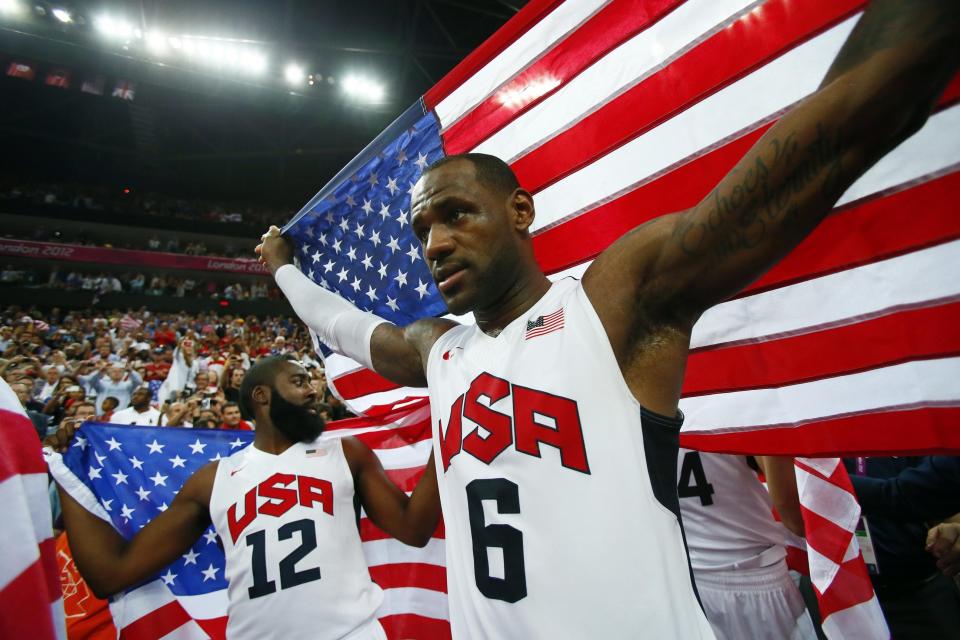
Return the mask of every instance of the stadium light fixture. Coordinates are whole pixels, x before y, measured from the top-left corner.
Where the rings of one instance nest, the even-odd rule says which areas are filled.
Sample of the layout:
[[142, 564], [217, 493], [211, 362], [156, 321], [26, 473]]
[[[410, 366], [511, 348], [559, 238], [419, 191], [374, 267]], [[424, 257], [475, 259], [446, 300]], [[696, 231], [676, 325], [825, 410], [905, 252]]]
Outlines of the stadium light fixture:
[[168, 52], [168, 38], [163, 34], [159, 32], [147, 32], [145, 40], [148, 51], [158, 56], [162, 56]]
[[0, 14], [13, 16], [22, 14], [24, 11], [24, 6], [17, 0], [0, 0]]
[[385, 88], [381, 83], [363, 76], [352, 74], [345, 77], [341, 82], [344, 92], [351, 97], [363, 101], [373, 103], [381, 102], [385, 97]]
[[105, 37], [112, 40], [127, 41], [133, 37], [134, 30], [131, 24], [122, 18], [118, 18], [107, 15], [100, 15], [94, 21], [95, 29]]
[[292, 85], [299, 85], [303, 83], [305, 78], [305, 73], [302, 67], [292, 63], [287, 65], [284, 71], [284, 76], [287, 82]]
[[52, 9], [51, 14], [60, 22], [66, 24], [72, 23], [73, 19], [72, 14], [67, 10], [61, 7], [57, 7]]

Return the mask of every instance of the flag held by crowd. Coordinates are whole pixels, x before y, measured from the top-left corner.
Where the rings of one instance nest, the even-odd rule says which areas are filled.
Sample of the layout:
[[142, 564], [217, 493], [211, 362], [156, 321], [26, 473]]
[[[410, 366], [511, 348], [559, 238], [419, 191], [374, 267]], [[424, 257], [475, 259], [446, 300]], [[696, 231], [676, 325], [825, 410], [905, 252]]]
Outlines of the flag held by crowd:
[[[49, 466], [58, 483], [85, 508], [112, 525], [128, 539], [169, 506], [185, 480], [203, 465], [228, 456], [253, 442], [252, 431], [200, 430], [86, 423], [78, 432], [70, 448], [63, 456], [48, 452]], [[211, 527], [183, 556], [152, 579], [111, 600], [110, 611], [117, 629], [132, 637], [159, 638], [174, 631], [185, 638], [223, 638], [226, 626], [227, 596], [223, 553], [218, 543], [217, 532]], [[380, 617], [391, 638], [441, 638], [449, 635], [442, 537], [436, 537], [422, 549], [410, 547], [391, 539], [361, 516], [360, 532], [372, 576], [385, 591]], [[421, 474], [430, 450], [428, 411], [421, 401], [418, 408], [388, 411], [373, 419], [348, 420], [330, 424], [332, 434], [356, 435], [378, 454], [392, 480], [410, 492]]]

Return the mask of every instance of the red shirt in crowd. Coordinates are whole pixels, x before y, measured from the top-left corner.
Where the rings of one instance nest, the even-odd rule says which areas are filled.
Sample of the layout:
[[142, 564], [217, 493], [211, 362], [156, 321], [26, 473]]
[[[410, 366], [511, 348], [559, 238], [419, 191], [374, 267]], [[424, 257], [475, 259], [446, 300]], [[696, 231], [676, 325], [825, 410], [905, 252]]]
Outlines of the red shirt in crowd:
[[157, 380], [161, 381], [165, 380], [171, 367], [171, 363], [164, 362], [153, 362], [145, 364], [145, 380], [150, 381]]
[[159, 346], [175, 345], [177, 341], [176, 334], [171, 330], [163, 331], [159, 330], [155, 332], [153, 339], [155, 343]]
[[247, 422], [241, 419], [237, 425], [232, 427], [225, 423], [220, 424], [220, 429], [226, 429], [241, 430], [254, 431], [253, 427]]

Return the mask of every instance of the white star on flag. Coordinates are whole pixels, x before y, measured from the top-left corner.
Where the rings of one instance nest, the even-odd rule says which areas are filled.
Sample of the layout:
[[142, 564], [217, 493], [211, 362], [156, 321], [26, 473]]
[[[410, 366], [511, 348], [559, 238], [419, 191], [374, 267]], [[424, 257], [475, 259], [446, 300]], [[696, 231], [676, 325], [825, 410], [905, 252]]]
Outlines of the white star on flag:
[[207, 569], [201, 571], [204, 577], [204, 582], [215, 579], [218, 569], [211, 563]]
[[110, 474], [115, 480], [115, 485], [123, 484], [127, 484], [127, 475], [122, 472], [122, 470], [118, 470], [116, 473]]
[[155, 486], [166, 486], [166, 479], [170, 476], [161, 475], [158, 470], [155, 475], [149, 479], [153, 481]]
[[196, 564], [196, 560], [199, 554], [190, 549], [186, 554], [182, 556], [185, 560], [184, 564]]
[[143, 462], [139, 460], [136, 456], [134, 456], [128, 459], [134, 469], [138, 469], [139, 470], [143, 468]]
[[174, 581], [177, 577], [177, 574], [172, 573], [172, 570], [168, 568], [167, 573], [160, 576], [160, 577], [167, 586], [172, 585]]
[[108, 440], [104, 442], [109, 445], [109, 451], [118, 450], [122, 450], [122, 446], [120, 442], [119, 442], [114, 438], [112, 437]]
[[163, 448], [167, 445], [159, 444], [155, 438], [152, 443], [148, 443], [147, 446], [151, 454], [156, 453], [162, 453]]
[[182, 458], [178, 455], [176, 455], [175, 458], [169, 459], [173, 466], [172, 468], [184, 467], [186, 460]]
[[192, 454], [203, 454], [205, 449], [207, 445], [200, 442], [199, 437], [194, 443], [187, 445], [191, 448]]

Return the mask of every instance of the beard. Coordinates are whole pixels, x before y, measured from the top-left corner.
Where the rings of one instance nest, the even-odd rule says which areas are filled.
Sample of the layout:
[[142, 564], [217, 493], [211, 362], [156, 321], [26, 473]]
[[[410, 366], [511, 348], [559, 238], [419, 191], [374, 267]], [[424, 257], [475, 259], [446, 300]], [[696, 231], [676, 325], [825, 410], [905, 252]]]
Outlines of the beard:
[[311, 442], [323, 433], [325, 426], [325, 420], [318, 414], [310, 412], [311, 405], [299, 406], [284, 399], [276, 388], [272, 388], [269, 416], [276, 429], [292, 442]]

